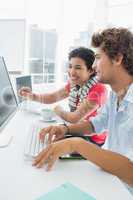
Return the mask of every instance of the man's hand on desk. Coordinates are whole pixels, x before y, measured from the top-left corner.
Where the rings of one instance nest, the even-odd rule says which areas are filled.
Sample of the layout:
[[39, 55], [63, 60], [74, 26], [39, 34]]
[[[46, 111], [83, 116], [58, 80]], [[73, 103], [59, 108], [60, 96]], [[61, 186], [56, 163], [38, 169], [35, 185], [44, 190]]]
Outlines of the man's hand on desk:
[[40, 168], [45, 164], [47, 164], [47, 171], [50, 171], [55, 162], [59, 157], [60, 156], [65, 154], [74, 152], [77, 148], [78, 144], [84, 139], [78, 138], [74, 137], [76, 138], [70, 138], [58, 141], [59, 142], [52, 143], [50, 144], [43, 150], [39, 154], [35, 159], [33, 163], [33, 166], [37, 166], [35, 167]]
[[53, 142], [57, 141], [63, 138], [64, 138], [64, 136], [67, 131], [66, 127], [62, 125], [58, 125], [60, 126], [50, 126], [46, 128], [44, 128], [40, 131], [39, 135], [40, 133], [40, 140], [43, 142], [46, 136], [47, 134], [48, 136], [48, 142], [49, 144]]

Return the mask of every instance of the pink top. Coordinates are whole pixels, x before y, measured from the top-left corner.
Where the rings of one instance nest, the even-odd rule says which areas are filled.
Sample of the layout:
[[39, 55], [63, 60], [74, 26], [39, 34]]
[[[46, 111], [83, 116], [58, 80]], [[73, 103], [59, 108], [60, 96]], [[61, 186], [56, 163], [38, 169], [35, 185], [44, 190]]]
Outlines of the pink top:
[[[107, 90], [105, 86], [106, 85], [100, 84], [102, 83], [98, 83], [93, 86], [92, 87], [89, 91], [86, 97], [87, 100], [95, 101], [99, 106], [100, 107], [106, 102], [107, 98]], [[97, 143], [100, 144], [104, 143], [104, 142], [106, 138], [107, 133], [105, 132], [99, 135], [95, 135], [91, 136], [91, 140], [92, 140]], [[95, 116], [96, 116], [97, 112], [97, 110], [93, 111], [90, 113], [89, 111], [89, 113], [85, 119], [89, 120], [90, 117]], [[67, 92], [70, 93], [70, 83], [68, 80], [68, 82], [65, 87], [66, 87]], [[79, 99], [77, 96], [77, 107], [79, 104]]]

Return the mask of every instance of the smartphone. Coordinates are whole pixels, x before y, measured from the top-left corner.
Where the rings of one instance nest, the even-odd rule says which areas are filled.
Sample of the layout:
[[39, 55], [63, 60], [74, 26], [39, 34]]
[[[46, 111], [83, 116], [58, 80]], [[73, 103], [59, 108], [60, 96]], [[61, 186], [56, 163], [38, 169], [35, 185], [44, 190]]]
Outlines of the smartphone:
[[[85, 158], [83, 156], [76, 152], [73, 153], [69, 154], [66, 154], [59, 157], [59, 159], [65, 159], [63, 160], [67, 159], [65, 160], [70, 159], [71, 161], [71, 159], [75, 160], [78, 159], [76, 160], [80, 159], [84, 159], [85, 161]], [[88, 141], [89, 141], [89, 137], [91, 136], [85, 135], [81, 136], [83, 135], [76, 135], [77, 138], [78, 137], [80, 137]], [[70, 135], [66, 135], [65, 138], [68, 138], [75, 137], [75, 136]]]
[[77, 153], [70, 153], [72, 154], [68, 154], [60, 156], [59, 159], [66, 160], [77, 160], [75, 159], [80, 160], [82, 159], [85, 160], [85, 158], [79, 154]]

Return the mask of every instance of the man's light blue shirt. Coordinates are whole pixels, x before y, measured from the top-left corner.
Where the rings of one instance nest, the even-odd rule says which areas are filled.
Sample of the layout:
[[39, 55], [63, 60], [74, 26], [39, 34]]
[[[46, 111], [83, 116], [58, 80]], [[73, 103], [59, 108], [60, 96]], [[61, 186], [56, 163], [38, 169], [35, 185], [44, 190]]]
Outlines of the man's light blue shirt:
[[[116, 93], [112, 91], [109, 99], [105, 106], [100, 110], [97, 116], [91, 119], [91, 121], [95, 128], [95, 130], [98, 134], [104, 130], [108, 130], [109, 133], [105, 143], [105, 146], [110, 150], [121, 154], [127, 157], [133, 162], [133, 85], [132, 83], [129, 87], [127, 92], [120, 104], [118, 110], [117, 109], [117, 97]], [[133, 193], [133, 187], [132, 189], [131, 187], [132, 191]]]

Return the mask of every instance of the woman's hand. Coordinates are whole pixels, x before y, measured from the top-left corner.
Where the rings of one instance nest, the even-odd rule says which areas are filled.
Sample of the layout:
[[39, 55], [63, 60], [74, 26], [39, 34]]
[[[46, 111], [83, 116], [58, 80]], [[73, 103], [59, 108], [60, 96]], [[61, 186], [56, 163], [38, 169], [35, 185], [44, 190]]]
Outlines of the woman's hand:
[[50, 144], [40, 153], [39, 154], [35, 159], [33, 163], [33, 166], [37, 166], [35, 167], [40, 168], [45, 164], [47, 164], [47, 171], [51, 170], [51, 169], [53, 166], [55, 162], [59, 157], [59, 156], [63, 155], [67, 153], [71, 153], [77, 150], [77, 147], [83, 139], [79, 138], [70, 138], [62, 140], [61, 140], [57, 142]]
[[27, 99], [33, 100], [34, 98], [34, 94], [32, 92], [31, 88], [27, 87], [23, 87], [19, 90], [19, 94], [22, 98], [23, 97]]
[[44, 128], [40, 131], [39, 136], [40, 134], [40, 139], [43, 143], [47, 134], [48, 136], [48, 142], [49, 144], [53, 142], [61, 139], [65, 137], [64, 136], [67, 131], [66, 127], [62, 125], [58, 125], [60, 126], [50, 126], [46, 128]]

